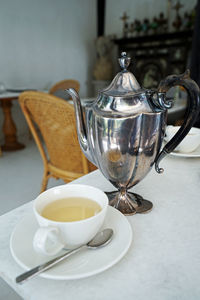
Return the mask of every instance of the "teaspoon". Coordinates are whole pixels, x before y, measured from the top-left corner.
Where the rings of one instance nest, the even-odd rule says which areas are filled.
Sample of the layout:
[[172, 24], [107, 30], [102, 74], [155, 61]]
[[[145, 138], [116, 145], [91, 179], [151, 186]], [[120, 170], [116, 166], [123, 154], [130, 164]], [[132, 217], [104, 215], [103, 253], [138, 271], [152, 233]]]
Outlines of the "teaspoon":
[[30, 279], [46, 270], [50, 269], [52, 267], [58, 263], [62, 261], [71, 255], [77, 252], [81, 249], [85, 247], [87, 247], [93, 249], [99, 248], [99, 247], [107, 245], [110, 241], [113, 235], [113, 230], [109, 228], [107, 228], [102, 231], [97, 233], [91, 241], [84, 245], [82, 245], [76, 248], [49, 261], [39, 265], [31, 269], [32, 270], [27, 271], [16, 277], [16, 283], [22, 283], [26, 280]]

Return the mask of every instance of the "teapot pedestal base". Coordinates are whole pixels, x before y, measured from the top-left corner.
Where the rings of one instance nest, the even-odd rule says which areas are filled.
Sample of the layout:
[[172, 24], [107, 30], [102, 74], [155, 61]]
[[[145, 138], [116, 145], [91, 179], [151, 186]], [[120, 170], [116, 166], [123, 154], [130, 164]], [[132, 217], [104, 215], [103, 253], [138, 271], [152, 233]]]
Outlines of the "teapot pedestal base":
[[123, 194], [118, 191], [113, 191], [115, 192], [105, 192], [108, 197], [109, 201], [109, 205], [113, 206], [125, 215], [133, 215], [137, 213], [146, 213], [152, 210], [153, 206], [153, 205], [150, 201], [143, 199], [144, 198], [139, 195], [134, 193], [129, 192], [123, 193]]

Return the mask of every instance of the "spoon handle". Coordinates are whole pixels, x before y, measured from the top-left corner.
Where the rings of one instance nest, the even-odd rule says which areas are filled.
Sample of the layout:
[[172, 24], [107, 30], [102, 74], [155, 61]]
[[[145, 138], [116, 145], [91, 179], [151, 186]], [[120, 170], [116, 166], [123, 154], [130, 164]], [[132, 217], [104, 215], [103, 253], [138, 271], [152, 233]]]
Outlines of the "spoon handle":
[[44, 271], [49, 269], [58, 263], [62, 261], [71, 255], [77, 252], [86, 245], [83, 245], [79, 247], [67, 252], [67, 253], [61, 255], [45, 263], [39, 265], [35, 267], [28, 271], [27, 271], [16, 277], [16, 283], [23, 283], [24, 281], [34, 277], [35, 276], [43, 272]]

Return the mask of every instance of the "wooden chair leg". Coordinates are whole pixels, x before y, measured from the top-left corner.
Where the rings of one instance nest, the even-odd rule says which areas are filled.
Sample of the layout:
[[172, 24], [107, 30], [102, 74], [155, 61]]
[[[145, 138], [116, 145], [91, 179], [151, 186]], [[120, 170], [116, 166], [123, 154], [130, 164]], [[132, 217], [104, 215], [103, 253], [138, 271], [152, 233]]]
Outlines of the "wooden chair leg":
[[32, 140], [33, 138], [32, 134], [29, 128], [28, 132], [29, 130], [29, 140]]
[[0, 156], [2, 156], [2, 151], [0, 146]]
[[44, 192], [46, 190], [48, 182], [48, 177], [49, 173], [45, 171], [43, 175], [42, 183], [41, 188], [41, 189], [40, 193]]

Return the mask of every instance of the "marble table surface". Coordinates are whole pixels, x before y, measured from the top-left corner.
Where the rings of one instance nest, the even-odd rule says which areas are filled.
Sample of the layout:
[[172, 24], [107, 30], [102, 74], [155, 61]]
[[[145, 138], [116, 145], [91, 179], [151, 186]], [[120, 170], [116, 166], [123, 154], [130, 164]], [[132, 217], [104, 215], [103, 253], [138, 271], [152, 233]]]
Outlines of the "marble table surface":
[[[152, 201], [154, 205], [153, 210], [148, 214], [126, 217], [132, 226], [133, 234], [133, 241], [130, 248], [124, 258], [108, 270], [94, 276], [78, 280], [58, 281], [37, 277], [21, 285], [15, 285], [15, 277], [24, 271], [12, 258], [9, 247], [10, 236], [17, 223], [32, 210], [32, 201], [0, 217], [0, 276], [24, 299], [33, 300], [41, 300], [45, 299], [52, 300], [66, 299], [81, 300], [112, 300], [131, 299], [144, 300], [148, 299], [157, 300], [187, 300], [200, 299], [200, 219], [199, 215], [200, 209], [200, 158], [182, 158], [169, 156], [162, 161], [161, 165], [166, 171], [161, 175], [157, 174], [154, 169], [134, 188], [135, 192]], [[114, 189], [98, 170], [73, 182], [87, 184], [98, 187], [103, 190], [110, 191]]]

